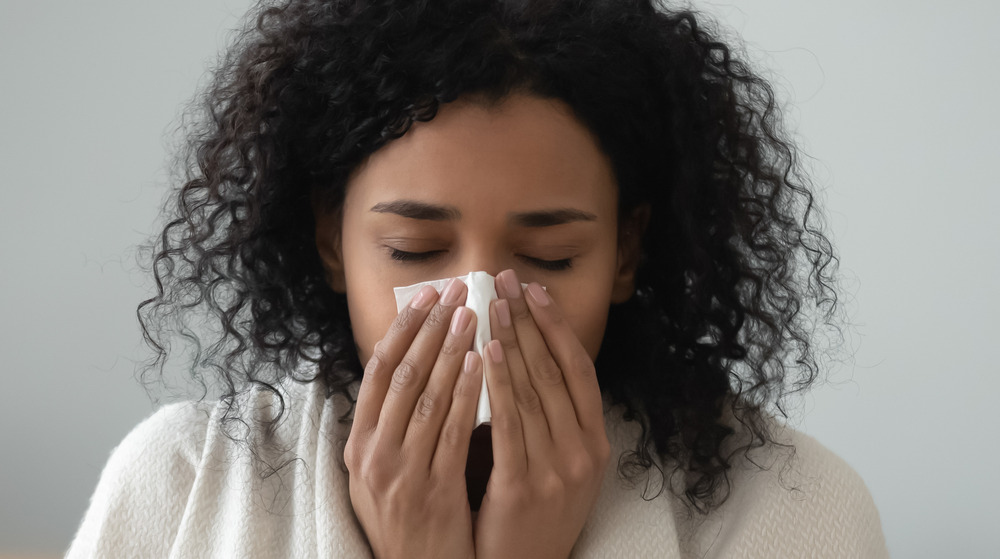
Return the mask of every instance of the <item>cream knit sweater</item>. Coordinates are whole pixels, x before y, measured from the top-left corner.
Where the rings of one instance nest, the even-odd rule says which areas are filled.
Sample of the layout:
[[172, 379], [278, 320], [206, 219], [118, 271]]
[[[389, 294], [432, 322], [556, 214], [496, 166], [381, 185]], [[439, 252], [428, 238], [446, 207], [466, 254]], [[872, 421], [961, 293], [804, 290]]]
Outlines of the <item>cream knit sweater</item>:
[[[274, 444], [256, 448], [260, 457], [275, 467], [292, 460], [274, 475], [260, 479], [244, 446], [234, 444], [217, 425], [225, 406], [208, 403], [175, 404], [164, 407], [136, 427], [113, 452], [66, 557], [153, 558], [294, 558], [371, 557], [370, 549], [353, 513], [340, 453], [350, 428], [337, 421], [345, 405], [339, 396], [326, 400], [319, 383], [303, 384], [290, 382], [282, 388], [288, 411], [277, 429]], [[679, 558], [683, 557], [716, 558], [878, 558], [887, 556], [878, 513], [862, 480], [847, 464], [806, 435], [785, 429], [782, 436], [797, 448], [794, 455], [773, 450], [754, 458], [770, 466], [765, 471], [748, 464], [735, 466], [731, 473], [733, 491], [725, 504], [707, 516], [692, 514], [668, 491], [649, 501], [642, 498], [643, 488], [621, 481], [612, 459], [595, 507], [573, 551], [574, 558]], [[634, 424], [624, 423], [613, 409], [605, 415], [614, 458], [635, 443]], [[264, 391], [246, 396], [247, 410], [267, 418], [278, 401], [271, 393]]]

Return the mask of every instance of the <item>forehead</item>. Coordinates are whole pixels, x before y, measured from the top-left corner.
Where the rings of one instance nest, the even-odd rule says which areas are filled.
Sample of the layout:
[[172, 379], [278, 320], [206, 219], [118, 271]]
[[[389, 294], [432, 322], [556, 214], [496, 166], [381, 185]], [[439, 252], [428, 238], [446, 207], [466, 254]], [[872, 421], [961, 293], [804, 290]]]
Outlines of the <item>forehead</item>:
[[495, 204], [511, 210], [536, 208], [548, 205], [565, 206], [571, 201], [589, 210], [616, 211], [617, 189], [610, 162], [600, 149], [596, 139], [564, 103], [558, 100], [516, 95], [496, 105], [488, 106], [469, 100], [461, 100], [442, 106], [434, 120], [416, 123], [403, 137], [391, 142], [368, 158], [353, 175], [348, 188], [348, 201], [369, 206], [387, 199], [403, 198], [455, 205], [468, 204]]

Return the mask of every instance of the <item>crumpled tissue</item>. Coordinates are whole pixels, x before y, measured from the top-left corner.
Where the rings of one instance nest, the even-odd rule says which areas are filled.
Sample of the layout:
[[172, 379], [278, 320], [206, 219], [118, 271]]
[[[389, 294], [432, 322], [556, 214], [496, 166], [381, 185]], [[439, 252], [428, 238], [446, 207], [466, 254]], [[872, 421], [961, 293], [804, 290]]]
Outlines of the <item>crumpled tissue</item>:
[[[476, 312], [477, 324], [473, 347], [474, 351], [482, 355], [485, 347], [491, 339], [489, 316], [489, 305], [492, 300], [498, 299], [493, 276], [483, 271], [475, 271], [457, 278], [466, 284], [468, 291], [465, 306]], [[445, 278], [402, 287], [395, 287], [394, 291], [398, 312], [405, 308], [420, 289], [426, 285], [431, 285], [440, 293], [452, 278]], [[484, 379], [482, 385], [477, 410], [475, 427], [490, 422], [491, 416], [487, 386]], [[521, 286], [526, 287], [527, 283]]]

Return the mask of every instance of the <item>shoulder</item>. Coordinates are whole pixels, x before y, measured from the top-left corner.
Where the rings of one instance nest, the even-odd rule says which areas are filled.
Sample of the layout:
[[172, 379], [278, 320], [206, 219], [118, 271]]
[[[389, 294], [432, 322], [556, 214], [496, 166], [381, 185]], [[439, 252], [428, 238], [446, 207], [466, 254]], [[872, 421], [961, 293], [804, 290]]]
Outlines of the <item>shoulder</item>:
[[778, 437], [779, 442], [790, 445], [786, 448], [776, 447], [770, 450], [775, 459], [771, 471], [748, 476], [748, 484], [767, 502], [781, 503], [784, 515], [808, 511], [822, 514], [823, 518], [843, 522], [842, 528], [845, 532], [853, 526], [858, 531], [869, 527], [880, 528], [879, 516], [869, 491], [861, 476], [844, 460], [811, 436], [785, 426]]
[[[162, 407], [135, 427], [114, 450], [106, 468], [125, 473], [126, 469], [135, 471], [135, 465], [147, 465], [154, 468], [165, 462], [193, 466], [197, 464], [203, 447], [214, 403], [181, 402], [167, 405]], [[142, 475], [141, 468], [136, 474]]]
[[111, 453], [67, 557], [77, 557], [123, 553], [136, 556], [148, 555], [168, 548], [172, 529], [180, 520], [187, 495], [194, 482], [205, 438], [212, 405], [187, 402], [164, 406], [134, 428]]
[[298, 444], [303, 423], [309, 423], [315, 413], [324, 406], [323, 390], [315, 383], [307, 385], [286, 380], [269, 389], [253, 388], [239, 394], [233, 400], [191, 401], [166, 405], [136, 426], [113, 451], [102, 477], [127, 483], [134, 482], [144, 485], [145, 477], [153, 476], [165, 486], [167, 481], [178, 491], [199, 469], [219, 467], [249, 460], [270, 458], [269, 453], [279, 448], [289, 449]]
[[887, 557], [879, 514], [864, 481], [848, 463], [810, 436], [787, 427], [775, 426], [775, 443], [735, 459], [731, 473], [732, 492], [729, 499], [718, 511], [725, 536], [721, 543], [732, 552], [729, 556], [797, 556], [807, 551], [816, 557]]
[[[346, 436], [346, 427], [340, 420], [349, 407], [337, 397], [327, 398], [322, 384], [287, 381], [268, 389], [255, 387], [228, 401], [192, 402], [166, 405], [134, 428], [111, 454], [67, 557], [118, 556], [130, 557], [199, 556], [206, 549], [246, 550], [314, 536], [293, 521], [297, 510], [309, 515], [318, 507], [314, 487], [316, 475], [337, 477], [338, 441]], [[234, 553], [241, 556], [276, 556], [271, 552]], [[337, 518], [351, 518], [346, 512]]]
[[173, 480], [177, 481], [193, 471], [199, 461], [213, 404], [202, 404], [191, 402], [169, 404], [161, 408], [135, 427], [112, 452], [108, 462], [103, 471], [98, 489], [110, 492], [129, 491], [132, 495], [136, 491], [145, 491], [165, 485], [153, 481]]

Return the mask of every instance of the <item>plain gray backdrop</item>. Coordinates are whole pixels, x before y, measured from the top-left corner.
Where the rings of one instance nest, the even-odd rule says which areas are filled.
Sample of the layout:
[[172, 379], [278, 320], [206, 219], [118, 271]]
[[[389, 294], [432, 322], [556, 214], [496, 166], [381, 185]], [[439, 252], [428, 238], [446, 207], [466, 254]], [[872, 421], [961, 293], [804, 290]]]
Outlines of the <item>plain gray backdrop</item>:
[[[772, 77], [781, 98], [789, 104], [788, 120], [806, 153], [842, 259], [846, 307], [856, 324], [847, 340], [854, 357], [830, 369], [831, 381], [797, 402], [793, 423], [844, 457], [865, 479], [879, 508], [890, 551], [894, 557], [993, 557], [1000, 430], [992, 406], [1000, 387], [995, 351], [1000, 300], [995, 289], [1000, 263], [997, 106], [1000, 4], [971, 0], [953, 2], [829, 0], [746, 0], [694, 3], [746, 40], [748, 57]], [[144, 357], [134, 306], [149, 293], [151, 283], [135, 266], [134, 247], [150, 234], [168, 181], [165, 171], [173, 129], [183, 104], [191, 97], [249, 3], [245, 0], [158, 1], [0, 2], [0, 262], [0, 350], [4, 389], [0, 418], [0, 554], [60, 554], [69, 543], [111, 450], [133, 426], [152, 412], [152, 404], [133, 377], [134, 361]]]

